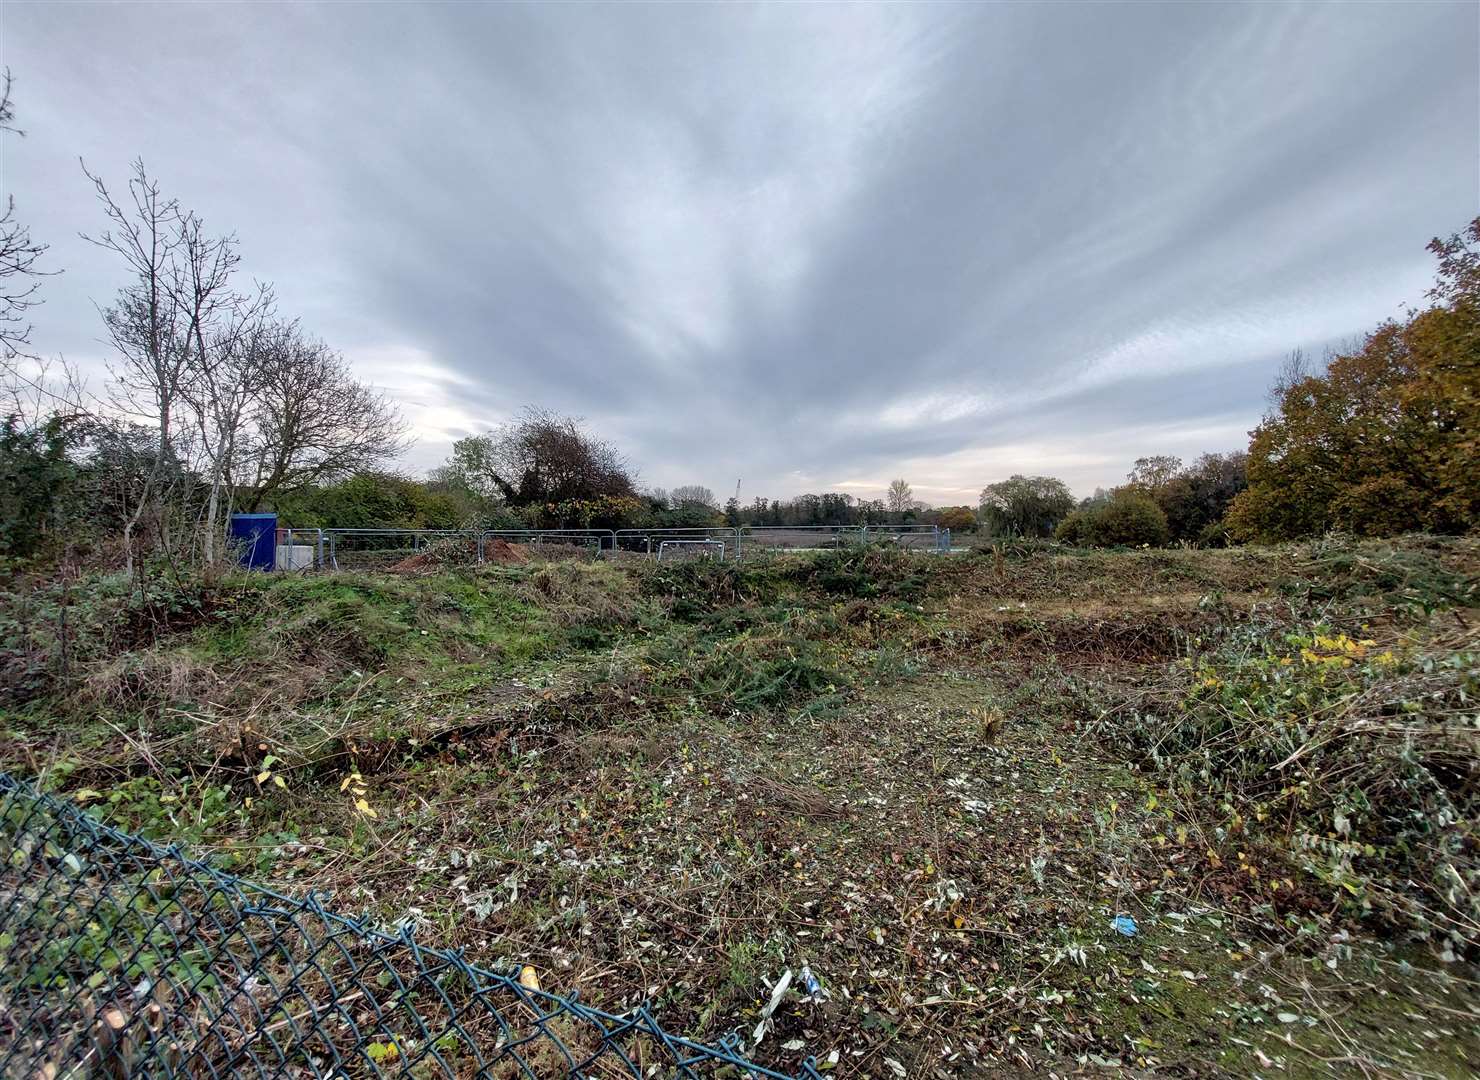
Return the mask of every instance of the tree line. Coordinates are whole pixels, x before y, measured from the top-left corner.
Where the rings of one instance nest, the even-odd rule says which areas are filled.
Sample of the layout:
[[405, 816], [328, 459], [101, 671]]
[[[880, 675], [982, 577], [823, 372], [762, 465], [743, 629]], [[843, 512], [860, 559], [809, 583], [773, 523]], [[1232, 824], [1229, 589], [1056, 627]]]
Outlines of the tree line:
[[[720, 500], [702, 484], [646, 488], [625, 456], [577, 419], [530, 407], [505, 425], [456, 441], [446, 462], [419, 481], [393, 470], [408, 441], [396, 404], [356, 378], [344, 358], [281, 308], [270, 283], [243, 280], [238, 237], [211, 231], [136, 161], [120, 188], [83, 166], [97, 200], [101, 229], [87, 238], [119, 268], [123, 284], [99, 309], [101, 333], [110, 346], [107, 384], [95, 394], [62, 364], [42, 362], [33, 352], [29, 318], [50, 267], [9, 197], [0, 215], [0, 431], [0, 556], [13, 559], [82, 546], [110, 548], [126, 569], [154, 556], [208, 566], [223, 562], [225, 523], [231, 512], [274, 509], [293, 526], [483, 528], [928, 525], [1097, 545], [1280, 541], [1339, 529], [1372, 536], [1414, 530], [1456, 533], [1474, 529], [1480, 514], [1480, 217], [1459, 233], [1428, 245], [1438, 264], [1427, 306], [1386, 322], [1316, 366], [1297, 350], [1285, 364], [1247, 450], [1204, 455], [1188, 465], [1165, 454], [1138, 458], [1123, 484], [1078, 501], [1056, 477], [1015, 475], [984, 487], [977, 506], [929, 507], [898, 477], [876, 499], [835, 492]], [[0, 87], [0, 138], [19, 138], [7, 73]]]
[[1428, 305], [1379, 324], [1349, 348], [1333, 350], [1317, 365], [1298, 349], [1289, 355], [1271, 390], [1271, 408], [1254, 430], [1247, 451], [1204, 455], [1187, 467], [1174, 456], [1140, 457], [1122, 485], [1076, 503], [1065, 484], [1053, 478], [1016, 476], [989, 486], [981, 493], [981, 527], [1002, 535], [1048, 537], [1090, 545], [1187, 543], [1280, 542], [1337, 531], [1381, 537], [1415, 530], [1459, 535], [1480, 526], [1480, 220], [1477, 216], [1460, 232], [1428, 243], [1437, 265]]

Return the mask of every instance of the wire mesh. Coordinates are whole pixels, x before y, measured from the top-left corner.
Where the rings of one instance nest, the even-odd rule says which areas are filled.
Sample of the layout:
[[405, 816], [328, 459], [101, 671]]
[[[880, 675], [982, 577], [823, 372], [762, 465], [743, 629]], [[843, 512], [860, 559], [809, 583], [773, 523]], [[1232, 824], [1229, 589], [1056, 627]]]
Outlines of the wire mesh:
[[898, 525], [883, 525], [875, 524], [867, 527], [863, 538], [869, 542], [887, 544], [903, 550], [923, 552], [941, 552], [941, 531], [937, 526], [908, 524]]
[[[645, 1006], [615, 1015], [524, 984], [517, 974], [472, 966], [457, 952], [421, 946], [408, 928], [394, 933], [331, 911], [313, 893], [299, 901], [235, 877], [182, 853], [117, 830], [7, 774], [0, 773], [0, 1072], [4, 1077], [471, 1077], [475, 1078], [787, 1076], [745, 1060], [737, 1034], [708, 1045], [668, 1034]], [[810, 1059], [798, 1076], [820, 1080]]]
[[744, 556], [836, 549], [863, 542], [867, 539], [865, 528], [858, 526], [820, 526], [745, 526], [740, 529], [740, 546]]
[[613, 547], [616, 552], [626, 555], [638, 554], [655, 558], [664, 550], [663, 545], [668, 544], [670, 552], [679, 550], [675, 545], [718, 545], [710, 549], [718, 551], [721, 559], [737, 558], [739, 551], [737, 529], [723, 526], [717, 527], [682, 527], [631, 528], [618, 530], [614, 533]]
[[324, 562], [329, 570], [410, 570], [436, 564], [458, 563], [471, 564], [479, 561], [479, 532], [475, 530], [444, 530], [389, 528], [381, 529], [349, 529], [332, 528], [323, 530], [325, 546]]

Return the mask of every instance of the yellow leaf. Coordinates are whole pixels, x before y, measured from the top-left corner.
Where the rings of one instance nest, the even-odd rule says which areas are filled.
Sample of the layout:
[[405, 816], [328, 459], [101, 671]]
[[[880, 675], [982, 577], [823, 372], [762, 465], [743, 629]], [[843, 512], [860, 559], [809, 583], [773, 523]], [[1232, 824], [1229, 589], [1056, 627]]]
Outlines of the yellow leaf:
[[365, 799], [361, 798], [356, 801], [355, 806], [356, 810], [368, 817], [374, 818], [379, 817], [377, 813], [368, 803]]
[[273, 780], [274, 784], [281, 788], [287, 788], [284, 779], [279, 775], [274, 775]]
[[519, 984], [529, 990], [540, 990], [540, 982], [533, 966], [529, 965], [524, 965], [521, 969], [519, 975]]
[[272, 774], [270, 770], [264, 770], [255, 777], [255, 783], [259, 786], [271, 778]]

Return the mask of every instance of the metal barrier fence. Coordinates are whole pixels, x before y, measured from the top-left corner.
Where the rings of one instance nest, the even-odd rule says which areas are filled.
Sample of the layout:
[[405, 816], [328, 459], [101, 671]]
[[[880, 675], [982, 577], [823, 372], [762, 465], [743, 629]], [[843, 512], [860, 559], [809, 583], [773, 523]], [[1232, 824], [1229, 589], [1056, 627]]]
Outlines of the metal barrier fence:
[[656, 557], [661, 553], [663, 544], [678, 541], [716, 543], [722, 546], [722, 557], [728, 559], [739, 558], [741, 550], [737, 530], [730, 527], [663, 527], [650, 529], [632, 528], [618, 530], [613, 533], [613, 552], [635, 554]]
[[[743, 1058], [738, 1034], [710, 1046], [666, 1033], [645, 1006], [615, 1015], [533, 987], [532, 980], [471, 965], [457, 952], [426, 948], [406, 929], [392, 933], [330, 911], [314, 895], [295, 900], [99, 822], [74, 806], [0, 772], [0, 1076], [9, 1077], [468, 1077], [482, 1078], [743, 1076], [787, 1079]], [[821, 1080], [810, 1058], [800, 1066], [799, 1078]]]
[[457, 530], [386, 528], [278, 529], [277, 568], [283, 570], [413, 568], [418, 557], [435, 551], [441, 561], [509, 561], [505, 544], [539, 555], [583, 554], [597, 557], [621, 554], [657, 557], [667, 543], [671, 549], [683, 546], [720, 551], [726, 560], [755, 555], [832, 549], [869, 542], [887, 543], [906, 550], [941, 553], [950, 552], [950, 530], [928, 525], [869, 525], [865, 526], [775, 526], [634, 528], [622, 529], [545, 529]]
[[335, 528], [323, 530], [324, 542], [323, 569], [386, 569], [425, 553], [435, 545], [452, 550], [465, 545], [468, 563], [478, 560], [480, 530], [447, 530], [388, 528], [380, 529]]
[[554, 556], [575, 554], [597, 557], [612, 549], [614, 533], [611, 529], [553, 529], [491, 530], [480, 533], [479, 553], [480, 561], [487, 561], [490, 554], [497, 555], [496, 541], [525, 548], [543, 556]]

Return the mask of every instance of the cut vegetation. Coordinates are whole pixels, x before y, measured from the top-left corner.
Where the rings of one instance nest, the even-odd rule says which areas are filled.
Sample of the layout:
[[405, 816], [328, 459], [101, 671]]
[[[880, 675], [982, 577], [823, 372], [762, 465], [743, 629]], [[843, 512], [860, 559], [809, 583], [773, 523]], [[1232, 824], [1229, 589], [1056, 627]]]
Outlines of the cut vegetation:
[[[410, 574], [230, 577], [134, 592], [117, 577], [12, 582], [3, 597], [3, 769], [38, 780], [119, 826], [210, 853], [237, 873], [298, 895], [311, 888], [485, 964], [531, 963], [546, 987], [615, 1011], [647, 999], [667, 1030], [709, 1040], [739, 1028], [758, 1061], [787, 1070], [809, 1054], [839, 1075], [940, 1077], [1126, 1069], [1144, 1075], [1466, 1076], [1480, 1068], [1480, 896], [1477, 542], [1419, 539], [1217, 551], [1087, 552], [1033, 543], [940, 559], [869, 547], [736, 565], [703, 561], [624, 566], [572, 560], [456, 568], [427, 559]], [[779, 977], [807, 966], [823, 993], [792, 985], [758, 1047], [749, 1039]]]

